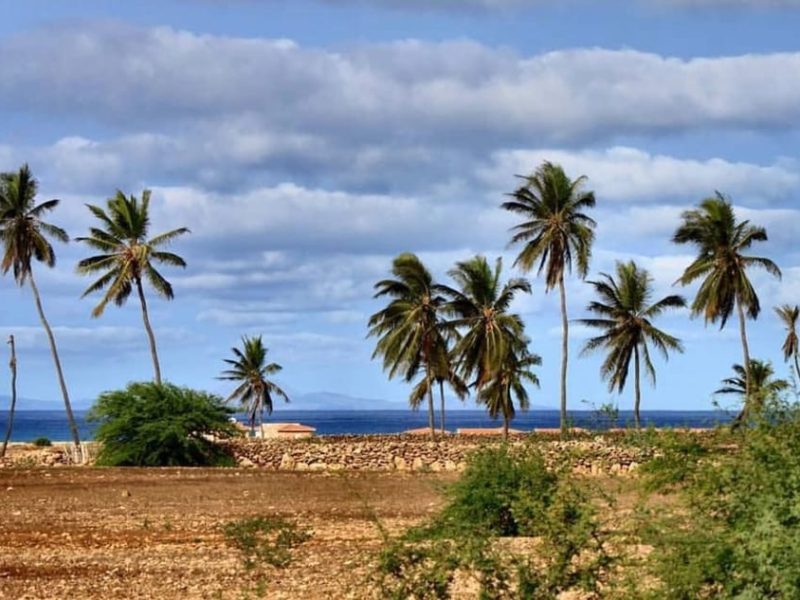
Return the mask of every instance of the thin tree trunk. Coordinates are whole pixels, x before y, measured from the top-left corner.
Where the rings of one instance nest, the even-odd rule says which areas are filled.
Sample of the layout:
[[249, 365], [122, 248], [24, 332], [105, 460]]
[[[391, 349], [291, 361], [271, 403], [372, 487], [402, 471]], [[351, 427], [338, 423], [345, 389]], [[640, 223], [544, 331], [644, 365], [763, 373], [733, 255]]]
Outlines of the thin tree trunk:
[[69, 426], [72, 436], [78, 462], [82, 462], [82, 454], [78, 429], [74, 416], [58, 352], [55, 338], [44, 312], [38, 288], [35, 282], [32, 272], [29, 272], [29, 279], [39, 316], [48, 338], [55, 367], [65, 406]]
[[641, 427], [640, 412], [641, 395], [640, 382], [640, 358], [638, 345], [636, 345], [634, 350], [635, 368], [635, 399], [634, 412], [635, 426], [638, 430]]
[[567, 380], [568, 358], [568, 346], [569, 326], [567, 313], [566, 296], [566, 292], [562, 273], [559, 279], [559, 287], [561, 304], [562, 326], [562, 356], [561, 375], [560, 420], [562, 434], [567, 432]]
[[742, 344], [744, 360], [745, 378], [745, 395], [744, 404], [741, 411], [734, 421], [733, 426], [735, 428], [739, 427], [749, 416], [751, 408], [751, 380], [750, 357], [749, 348], [746, 331], [746, 323], [744, 310], [739, 301], [737, 301], [737, 308], [739, 319], [741, 340]]
[[8, 342], [10, 346], [10, 351], [11, 355], [9, 365], [11, 372], [11, 389], [12, 393], [8, 421], [7, 430], [0, 453], [0, 458], [5, 457], [8, 445], [13, 429], [13, 422], [17, 397], [16, 385], [17, 373], [17, 368], [14, 336], [10, 334]]
[[446, 432], [445, 415], [445, 404], [444, 385], [443, 380], [439, 382], [440, 391], [441, 413], [441, 419], [440, 423], [441, 429], [441, 434], [444, 436]]
[[794, 357], [795, 371], [796, 369], [797, 377], [798, 377], [797, 382], [798, 386], [800, 386], [800, 362], [798, 359], [798, 354], [799, 353], [795, 352]]
[[136, 280], [137, 289], [141, 304], [143, 320], [148, 337], [155, 375], [155, 383], [160, 386], [162, 383], [161, 373], [157, 350], [155, 337], [151, 325], [146, 301], [141, 280], [138, 276]]
[[430, 367], [429, 364], [426, 368], [426, 373], [428, 397], [428, 415], [431, 438], [435, 440], [436, 436], [434, 411], [433, 388], [432, 390], [433, 383], [430, 371]]
[[504, 411], [504, 421], [503, 432], [504, 440], [508, 442], [509, 434], [509, 417], [506, 411]]

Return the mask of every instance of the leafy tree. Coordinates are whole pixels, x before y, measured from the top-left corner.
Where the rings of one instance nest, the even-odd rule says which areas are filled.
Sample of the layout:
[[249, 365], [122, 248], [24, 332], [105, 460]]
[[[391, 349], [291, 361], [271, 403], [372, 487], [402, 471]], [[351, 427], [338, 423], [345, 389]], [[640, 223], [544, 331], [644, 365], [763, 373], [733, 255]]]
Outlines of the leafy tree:
[[[747, 275], [748, 268], [759, 267], [778, 278], [782, 275], [775, 262], [763, 257], [746, 256], [742, 253], [750, 248], [754, 242], [768, 241], [767, 233], [764, 228], [751, 225], [748, 220], [737, 222], [733, 207], [723, 195], [717, 192], [715, 196], [703, 200], [697, 209], [685, 211], [682, 216], [682, 223], [674, 234], [673, 241], [678, 244], [693, 244], [698, 251], [698, 256], [686, 269], [678, 282], [685, 286], [701, 279], [700, 286], [691, 307], [693, 315], [703, 314], [706, 323], [720, 321], [720, 329], [724, 326], [735, 309], [738, 314], [748, 390], [750, 380], [749, 367], [751, 363], [746, 328], [746, 316], [756, 320], [761, 309], [757, 294]], [[744, 420], [750, 408], [749, 392], [737, 422]]]
[[99, 397], [89, 414], [89, 419], [99, 423], [95, 437], [102, 444], [97, 463], [108, 466], [210, 466], [232, 464], [232, 460], [213, 439], [231, 437], [237, 432], [229, 420], [233, 411], [225, 406], [219, 397], [186, 388], [182, 388], [168, 384], [147, 383], [130, 383], [125, 390], [106, 392]]
[[656, 375], [648, 346], [648, 341], [654, 345], [667, 360], [669, 350], [682, 352], [683, 348], [679, 340], [654, 326], [652, 320], [662, 314], [666, 309], [686, 306], [684, 298], [677, 295], [670, 295], [652, 304], [653, 280], [647, 270], [639, 268], [634, 261], [624, 263], [618, 262], [616, 266], [616, 279], [609, 274], [601, 273], [600, 280], [590, 282], [599, 298], [588, 305], [587, 309], [599, 318], [581, 319], [579, 323], [602, 330], [602, 334], [587, 341], [583, 353], [602, 349], [608, 352], [600, 370], [603, 378], [608, 380], [610, 390], [624, 391], [632, 359], [634, 363], [635, 389], [634, 415], [636, 427], [641, 427], [640, 413], [641, 395], [640, 381], [641, 363], [643, 359], [646, 372], [655, 384]]
[[[739, 364], [733, 364], [734, 376], [722, 380], [723, 387], [717, 390], [714, 394], [731, 394], [740, 396], [745, 401], [749, 397], [752, 404], [751, 411], [756, 410], [760, 411], [768, 400], [775, 398], [781, 392], [787, 390], [790, 386], [788, 382], [782, 379], [775, 379], [772, 365], [768, 362], [761, 361], [757, 359], [751, 359], [749, 371]], [[748, 371], [749, 373], [749, 393], [748, 390]]]
[[524, 278], [514, 278], [505, 283], [501, 283], [502, 261], [499, 257], [492, 269], [484, 256], [477, 256], [459, 263], [449, 273], [458, 287], [441, 286], [437, 287], [448, 300], [444, 310], [454, 318], [445, 324], [448, 329], [460, 329], [464, 331], [452, 349], [461, 375], [465, 379], [473, 379], [470, 385], [480, 390], [490, 381], [506, 359], [510, 349], [519, 347], [524, 337], [524, 325], [519, 315], [508, 312], [517, 292], [531, 293], [530, 283]]
[[239, 386], [231, 393], [226, 402], [236, 399], [240, 401], [242, 407], [246, 409], [251, 429], [254, 433], [256, 418], [259, 422], [259, 427], [263, 427], [263, 414], [265, 409], [270, 416], [273, 411], [273, 396], [278, 396], [289, 402], [287, 394], [276, 384], [267, 377], [282, 371], [282, 366], [276, 363], [267, 363], [268, 349], [263, 345], [262, 336], [252, 337], [244, 336], [242, 340], [242, 349], [232, 348], [235, 359], [223, 359], [232, 367], [222, 373], [219, 379], [240, 382]]
[[538, 261], [538, 274], [545, 272], [546, 292], [558, 286], [561, 300], [562, 332], [561, 403], [561, 426], [564, 431], [567, 426], [567, 385], [569, 324], [564, 279], [565, 271], [571, 272], [574, 264], [580, 277], [585, 278], [588, 272], [596, 222], [582, 211], [596, 206], [594, 193], [583, 188], [587, 178], [583, 175], [572, 181], [560, 166], [549, 162], [544, 162], [533, 174], [525, 178], [525, 183], [510, 195], [513, 199], [502, 204], [502, 208], [521, 216], [522, 222], [512, 229], [511, 245], [524, 244], [515, 262], [526, 272], [533, 269]]
[[81, 450], [78, 430], [72, 409], [54, 334], [45, 315], [39, 291], [34, 278], [32, 262], [36, 260], [51, 268], [55, 266], [56, 256], [48, 236], [65, 243], [70, 239], [63, 229], [42, 220], [43, 216], [55, 209], [60, 201], [55, 199], [36, 204], [38, 184], [26, 163], [18, 171], [0, 174], [0, 238], [3, 248], [3, 255], [0, 267], [4, 275], [11, 271], [18, 285], [23, 286], [26, 282], [30, 285], [40, 319], [47, 335], [65, 407], [68, 422], [76, 453], [79, 459]]
[[800, 340], [798, 337], [797, 329], [800, 318], [800, 306], [796, 305], [792, 306], [787, 304], [775, 308], [776, 313], [786, 328], [787, 334], [782, 348], [786, 362], [793, 358], [796, 373], [798, 378], [798, 384], [800, 384]]
[[478, 400], [486, 406], [490, 417], [496, 418], [502, 414], [504, 426], [503, 430], [504, 438], [508, 439], [510, 422], [514, 417], [516, 413], [514, 401], [516, 397], [517, 406], [523, 411], [527, 411], [529, 407], [529, 400], [527, 391], [525, 387], [526, 383], [539, 387], [539, 379], [529, 368], [541, 365], [541, 359], [538, 355], [528, 353], [526, 348], [528, 340], [524, 340], [519, 349], [510, 348], [505, 358], [493, 375], [492, 379], [487, 383], [479, 393]]
[[[449, 372], [448, 365], [447, 346], [438, 316], [444, 299], [437, 293], [431, 274], [415, 254], [402, 253], [393, 260], [392, 273], [395, 278], [382, 280], [375, 284], [375, 298], [390, 298], [387, 306], [370, 317], [368, 337], [378, 337], [373, 357], [383, 356], [383, 367], [390, 379], [401, 374], [406, 382], [414, 381], [421, 368], [424, 372], [424, 390], [428, 397], [428, 414], [431, 436], [435, 436], [433, 397], [433, 383], [436, 377]], [[419, 390], [415, 388], [410, 397], [410, 402], [413, 407], [417, 402]]]
[[150, 224], [149, 206], [150, 202], [150, 190], [144, 190], [140, 202], [133, 194], [129, 197], [120, 191], [107, 201], [106, 209], [92, 205], [87, 205], [92, 214], [100, 221], [100, 226], [90, 228], [90, 236], [76, 239], [103, 253], [81, 260], [78, 265], [78, 272], [82, 274], [103, 273], [84, 293], [83, 297], [96, 292], [104, 292], [101, 301], [92, 311], [92, 316], [99, 318], [110, 301], [121, 307], [126, 301], [135, 287], [140, 301], [144, 325], [148, 336], [155, 374], [155, 382], [160, 384], [162, 380], [155, 338], [150, 321], [142, 280], [147, 280], [157, 293], [168, 300], [174, 297], [172, 286], [153, 265], [158, 264], [185, 267], [187, 263], [179, 256], [161, 248], [178, 237], [189, 232], [188, 228], [178, 228], [148, 239]]

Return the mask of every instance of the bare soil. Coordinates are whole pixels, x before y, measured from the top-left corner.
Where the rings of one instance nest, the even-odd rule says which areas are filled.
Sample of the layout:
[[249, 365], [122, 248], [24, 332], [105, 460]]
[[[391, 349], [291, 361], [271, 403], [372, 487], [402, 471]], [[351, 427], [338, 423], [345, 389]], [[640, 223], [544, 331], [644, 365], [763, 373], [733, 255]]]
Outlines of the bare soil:
[[[378, 523], [393, 534], [424, 519], [442, 505], [442, 486], [457, 477], [453, 474], [307, 473], [278, 473], [258, 470], [57, 468], [53, 469], [0, 469], [0, 599], [76, 598], [135, 598], [145, 599], [202, 598], [339, 599], [372, 597], [368, 583], [382, 539]], [[268, 570], [263, 578], [245, 570], [240, 552], [227, 543], [221, 529], [224, 524], [247, 516], [283, 516], [311, 530], [312, 538], [296, 550], [288, 568]]]

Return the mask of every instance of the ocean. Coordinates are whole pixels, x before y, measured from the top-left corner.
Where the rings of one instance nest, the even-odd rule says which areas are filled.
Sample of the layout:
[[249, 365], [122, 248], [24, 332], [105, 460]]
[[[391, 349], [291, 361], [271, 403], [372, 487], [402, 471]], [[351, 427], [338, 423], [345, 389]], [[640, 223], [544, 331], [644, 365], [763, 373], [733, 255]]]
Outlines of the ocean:
[[[368, 434], [390, 434], [427, 426], [427, 413], [423, 411], [400, 410], [350, 411], [304, 411], [280, 410], [264, 421], [298, 422], [315, 427], [319, 435]], [[16, 411], [11, 441], [30, 441], [40, 437], [46, 437], [54, 441], [68, 440], [70, 436], [64, 411]], [[641, 411], [644, 424], [659, 427], [710, 427], [727, 422], [731, 419], [731, 415], [720, 411]], [[446, 414], [446, 429], [453, 431], [458, 428], [500, 427], [503, 422], [493, 420], [482, 410], [454, 410]], [[510, 426], [515, 429], [528, 430], [535, 428], [554, 428], [559, 426], [559, 412], [555, 410], [533, 410], [525, 413], [519, 412]], [[633, 422], [632, 412], [621, 411], [617, 422], [613, 425], [593, 411], [570, 411], [570, 418], [575, 426], [591, 429], [602, 429], [611, 426], [623, 426]], [[95, 425], [86, 421], [86, 411], [75, 411], [82, 440], [92, 440]], [[8, 413], [4, 410], [0, 415], [0, 435], [5, 435]]]

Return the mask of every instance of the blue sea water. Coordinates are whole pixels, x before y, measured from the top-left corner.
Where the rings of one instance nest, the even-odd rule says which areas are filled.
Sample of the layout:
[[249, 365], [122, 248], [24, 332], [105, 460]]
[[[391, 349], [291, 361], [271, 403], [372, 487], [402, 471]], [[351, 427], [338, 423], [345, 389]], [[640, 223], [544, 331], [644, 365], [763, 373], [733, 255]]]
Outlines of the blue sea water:
[[[282, 422], [298, 422], [315, 427], [319, 435], [364, 434], [390, 434], [427, 426], [427, 415], [424, 411], [414, 412], [410, 410], [362, 411], [298, 411], [284, 410], [274, 413], [271, 420]], [[16, 411], [11, 441], [30, 441], [38, 437], [46, 437], [52, 440], [69, 440], [70, 436], [64, 411]], [[642, 411], [642, 417], [645, 425], [660, 427], [711, 427], [730, 421], [731, 415], [718, 411]], [[503, 423], [490, 419], [485, 412], [478, 410], [459, 410], [446, 413], [446, 429], [453, 431], [458, 428], [498, 427]], [[523, 430], [538, 428], [554, 428], [559, 426], [559, 412], [555, 410], [533, 410], [526, 413], [519, 413], [512, 423], [512, 428]], [[608, 427], [609, 423], [591, 411], [572, 411], [569, 416], [575, 426], [593, 429]], [[86, 421], [86, 411], [76, 411], [81, 437], [85, 440], [92, 440], [95, 425]], [[622, 426], [632, 422], [632, 413], [621, 411], [617, 425]], [[0, 413], [0, 436], [5, 434], [8, 414], [6, 410]]]

